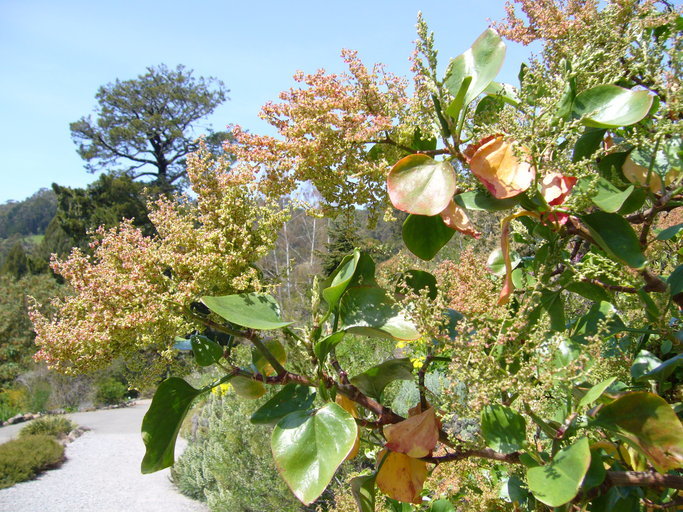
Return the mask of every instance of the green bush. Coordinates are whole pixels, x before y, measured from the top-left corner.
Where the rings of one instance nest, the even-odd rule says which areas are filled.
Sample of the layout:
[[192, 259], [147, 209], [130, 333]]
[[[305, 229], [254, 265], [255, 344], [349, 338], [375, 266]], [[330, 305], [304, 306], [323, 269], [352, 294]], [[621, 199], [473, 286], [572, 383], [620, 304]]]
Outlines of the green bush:
[[63, 416], [47, 416], [35, 420], [26, 425], [20, 432], [20, 436], [23, 437], [34, 435], [46, 435], [58, 438], [67, 434], [75, 428], [75, 424], [67, 418]]
[[110, 377], [98, 382], [95, 397], [95, 402], [99, 405], [114, 405], [122, 402], [127, 392], [127, 386], [119, 381], [112, 377]]
[[188, 447], [172, 469], [173, 480], [184, 495], [207, 502], [211, 511], [254, 511], [277, 510], [281, 512], [291, 512], [303, 510], [301, 505], [277, 474], [270, 451], [270, 429], [244, 421], [258, 406], [258, 402], [240, 399], [231, 391], [221, 395], [212, 394], [193, 421], [195, 429]]
[[29, 435], [0, 445], [0, 488], [10, 487], [16, 483], [31, 479], [39, 472], [56, 467], [63, 461], [64, 447], [53, 438], [47, 435]]

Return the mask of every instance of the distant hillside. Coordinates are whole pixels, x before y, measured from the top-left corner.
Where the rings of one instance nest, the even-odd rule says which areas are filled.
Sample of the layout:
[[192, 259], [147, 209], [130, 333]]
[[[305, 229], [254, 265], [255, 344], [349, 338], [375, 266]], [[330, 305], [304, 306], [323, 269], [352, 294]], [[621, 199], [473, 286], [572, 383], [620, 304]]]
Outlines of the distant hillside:
[[0, 206], [0, 238], [6, 239], [15, 235], [24, 236], [44, 234], [48, 225], [55, 215], [57, 210], [57, 199], [55, 193], [50, 189], [43, 188], [38, 191], [28, 198], [22, 201], [8, 201]]

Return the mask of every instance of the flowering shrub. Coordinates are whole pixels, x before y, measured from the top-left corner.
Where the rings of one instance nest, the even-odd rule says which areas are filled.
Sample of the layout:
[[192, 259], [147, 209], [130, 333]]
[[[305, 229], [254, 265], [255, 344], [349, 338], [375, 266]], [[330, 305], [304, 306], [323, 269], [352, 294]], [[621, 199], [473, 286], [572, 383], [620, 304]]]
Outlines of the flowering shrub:
[[[660, 217], [683, 206], [681, 114], [681, 15], [665, 2], [546, 2], [542, 12], [529, 0], [519, 0], [531, 26], [512, 16], [502, 31], [525, 42], [538, 37], [545, 42], [543, 58], [521, 68], [518, 88], [493, 81], [504, 63], [505, 44], [496, 30], [488, 29], [439, 76], [432, 36], [420, 18], [414, 63], [415, 97], [408, 101], [400, 80], [362, 66], [353, 53], [345, 53], [350, 75], [296, 75], [304, 87], [282, 94], [283, 103], [266, 105], [262, 114], [280, 131], [280, 139], [240, 132], [227, 147], [237, 155], [236, 168], [226, 173], [205, 162], [189, 173], [198, 189], [198, 204], [161, 202], [152, 216], [160, 235], [147, 239], [127, 225], [103, 234], [92, 258], [78, 253], [56, 266], [77, 290], [52, 321], [34, 312], [43, 358], [63, 369], [75, 369], [144, 346], [162, 344], [185, 331], [197, 365], [219, 367], [223, 377], [199, 389], [174, 376], [161, 383], [141, 427], [146, 448], [141, 471], [150, 473], [171, 465], [178, 427], [195, 399], [226, 383], [243, 399], [261, 399], [268, 385], [281, 386], [250, 415], [251, 423], [272, 425], [271, 450], [280, 475], [300, 501], [308, 506], [321, 496], [345, 459], [371, 457], [374, 466], [351, 480], [350, 488], [361, 512], [374, 511], [378, 488], [394, 510], [467, 508], [628, 510], [679, 506], [683, 479], [683, 426], [680, 419], [683, 276], [680, 223], [656, 231]], [[314, 280], [306, 326], [283, 318], [276, 300], [263, 290], [251, 265], [263, 253], [281, 217], [260, 202], [291, 191], [300, 181], [310, 181], [320, 190], [325, 211], [364, 203], [378, 210], [387, 197], [394, 207], [409, 214], [401, 229], [406, 248], [423, 261], [433, 260], [454, 236], [480, 237], [472, 212], [483, 212], [500, 219], [499, 247], [483, 265], [465, 251], [460, 266], [442, 262], [436, 278], [423, 267], [407, 269], [395, 279], [379, 279], [372, 258], [357, 249], [345, 257], [330, 276]], [[360, 337], [394, 339], [398, 351], [381, 363], [351, 376], [336, 350]], [[391, 410], [388, 390], [397, 380], [416, 381], [420, 395], [404, 417]], [[427, 373], [444, 372], [448, 390], [437, 396], [425, 386]], [[455, 463], [445, 478], [461, 487], [429, 483], [430, 468]], [[487, 270], [503, 279], [490, 282]]]

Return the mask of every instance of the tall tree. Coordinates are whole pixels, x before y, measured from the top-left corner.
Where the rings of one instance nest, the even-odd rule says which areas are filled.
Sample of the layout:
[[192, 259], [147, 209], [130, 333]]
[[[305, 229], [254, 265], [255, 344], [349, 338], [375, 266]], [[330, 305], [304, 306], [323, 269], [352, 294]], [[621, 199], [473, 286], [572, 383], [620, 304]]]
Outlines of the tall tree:
[[70, 124], [73, 141], [78, 145], [78, 153], [87, 163], [86, 168], [93, 173], [100, 171], [123, 173], [135, 179], [147, 176], [151, 177], [162, 185], [172, 185], [185, 174], [184, 165], [185, 156], [196, 149], [194, 130], [199, 120], [212, 113], [226, 98], [227, 90], [222, 82], [214, 78], [194, 77], [192, 72], [181, 65], [171, 70], [163, 64], [156, 67], [148, 67], [146, 73], [137, 78], [123, 81], [117, 80], [99, 88], [96, 97], [98, 104], [94, 112], [94, 120], [90, 115]]

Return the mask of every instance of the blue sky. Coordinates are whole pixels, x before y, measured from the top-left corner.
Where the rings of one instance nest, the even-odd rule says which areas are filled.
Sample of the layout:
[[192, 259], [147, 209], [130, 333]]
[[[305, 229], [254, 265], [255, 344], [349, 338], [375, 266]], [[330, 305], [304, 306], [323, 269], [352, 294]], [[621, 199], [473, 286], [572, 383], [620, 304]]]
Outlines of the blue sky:
[[[197, 75], [218, 77], [230, 90], [230, 99], [204, 123], [218, 131], [229, 123], [240, 124], [253, 132], [269, 132], [267, 126], [257, 116], [261, 104], [276, 99], [279, 92], [294, 85], [292, 74], [299, 69], [309, 73], [321, 68], [336, 72], [344, 70], [338, 54], [342, 48], [356, 49], [366, 64], [383, 61], [391, 72], [407, 76], [417, 13], [420, 9], [435, 34], [442, 66], [467, 48], [488, 25], [489, 21], [504, 18], [503, 0], [452, 1], [355, 1], [333, 2], [311, 1], [184, 1], [166, 0], [68, 1], [0, 0], [0, 183], [0, 202], [23, 199], [53, 182], [69, 186], [84, 186], [96, 177], [87, 173], [70, 137], [69, 123], [93, 111], [97, 88], [116, 79], [130, 79], [144, 72], [146, 67], [166, 63], [170, 68], [182, 63]], [[511, 42], [500, 80], [515, 83], [519, 64], [528, 58], [529, 50]]]

